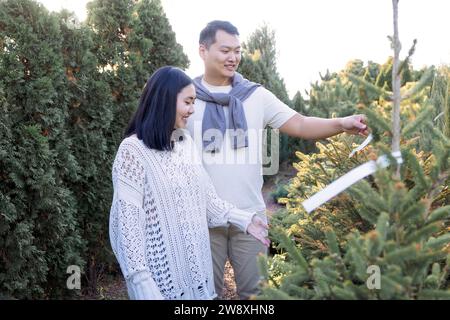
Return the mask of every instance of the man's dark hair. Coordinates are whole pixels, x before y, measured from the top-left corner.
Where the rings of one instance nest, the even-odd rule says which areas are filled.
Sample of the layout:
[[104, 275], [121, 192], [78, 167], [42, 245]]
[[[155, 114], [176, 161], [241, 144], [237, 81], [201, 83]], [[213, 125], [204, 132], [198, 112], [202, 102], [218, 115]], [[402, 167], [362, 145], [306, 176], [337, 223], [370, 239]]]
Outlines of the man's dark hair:
[[232, 35], [239, 35], [237, 28], [228, 21], [215, 20], [208, 23], [206, 27], [201, 31], [199, 39], [199, 44], [204, 45], [208, 50], [211, 45], [215, 43], [216, 39], [216, 34], [218, 30], [222, 30]]
[[171, 140], [174, 129], [176, 119], [177, 95], [187, 86], [193, 83], [192, 79], [185, 74], [181, 69], [171, 66], [167, 66], [157, 69], [148, 80], [140, 98], [139, 105], [128, 127], [125, 132], [126, 137], [136, 134], [139, 139], [149, 148], [160, 150], [172, 150], [173, 146]]

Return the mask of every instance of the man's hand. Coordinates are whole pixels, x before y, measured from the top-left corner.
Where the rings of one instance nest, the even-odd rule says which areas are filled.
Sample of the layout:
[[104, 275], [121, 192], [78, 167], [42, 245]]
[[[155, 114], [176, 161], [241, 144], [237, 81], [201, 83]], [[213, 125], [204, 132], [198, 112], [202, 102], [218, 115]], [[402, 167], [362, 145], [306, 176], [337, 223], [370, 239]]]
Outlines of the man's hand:
[[270, 239], [267, 239], [268, 231], [268, 227], [261, 217], [254, 215], [252, 219], [252, 222], [248, 225], [247, 232], [257, 239], [267, 247], [269, 247], [270, 243]]
[[341, 118], [341, 125], [342, 129], [345, 133], [366, 136], [369, 134], [368, 129], [366, 122], [366, 117], [363, 115], [353, 115], [347, 117]]

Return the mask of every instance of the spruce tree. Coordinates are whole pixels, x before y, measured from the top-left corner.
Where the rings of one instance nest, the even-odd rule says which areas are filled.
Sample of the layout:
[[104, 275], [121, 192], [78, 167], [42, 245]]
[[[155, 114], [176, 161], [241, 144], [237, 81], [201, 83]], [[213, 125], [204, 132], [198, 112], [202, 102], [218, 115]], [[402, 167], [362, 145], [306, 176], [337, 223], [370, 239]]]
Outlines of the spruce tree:
[[[308, 185], [293, 180], [287, 201], [288, 212], [279, 225], [290, 224], [290, 229], [276, 228], [271, 232], [283, 252], [271, 259], [267, 270], [267, 262], [263, 257], [259, 260], [266, 279], [260, 298], [297, 299], [450, 299], [450, 235], [448, 231], [450, 208], [448, 201], [448, 178], [450, 174], [450, 140], [433, 123], [432, 115], [442, 104], [430, 104], [422, 89], [427, 86], [426, 74], [411, 87], [404, 85], [401, 92], [401, 64], [399, 58], [398, 34], [395, 21], [395, 35], [393, 39], [395, 54], [392, 67], [392, 93], [386, 87], [377, 89], [381, 94], [379, 100], [366, 106], [361, 106], [368, 117], [370, 126], [376, 132], [374, 145], [367, 151], [360, 152], [360, 156], [367, 156], [369, 160], [377, 160], [382, 153], [388, 156], [391, 166], [379, 169], [375, 174], [359, 182], [336, 198], [310, 214], [306, 213], [301, 204], [303, 200], [340, 175], [339, 167], [351, 166], [345, 141], [338, 142], [342, 149], [335, 148], [335, 143], [321, 147], [321, 153], [315, 157], [320, 161], [313, 161], [312, 156], [299, 155], [300, 159], [298, 179], [312, 178]], [[432, 138], [430, 151], [419, 150], [420, 127], [425, 127]], [[374, 91], [374, 85], [355, 75], [352, 79], [367, 91]], [[404, 107], [417, 99], [421, 101], [418, 115]], [[314, 171], [306, 175], [307, 165], [302, 161], [309, 161], [315, 165], [317, 178], [314, 184]], [[391, 153], [399, 149], [404, 162], [399, 166]], [[410, 117], [408, 122], [400, 128], [404, 117]], [[395, 13], [398, 1], [393, 0]], [[326, 210], [335, 207], [337, 211], [331, 212]], [[387, 118], [391, 112], [392, 121]]]
[[[351, 169], [364, 162], [377, 159], [380, 154], [388, 154], [391, 133], [373, 121], [369, 123], [380, 132], [380, 140], [349, 160], [348, 155], [354, 145], [349, 144], [350, 139], [346, 136], [333, 139], [327, 144], [318, 144], [320, 153], [311, 155], [298, 153], [299, 161], [295, 166], [298, 171], [297, 177], [293, 178], [287, 189], [289, 195], [285, 200], [287, 212], [274, 216], [272, 236], [280, 251], [268, 264], [269, 270], [266, 274], [267, 281], [261, 298], [340, 299], [418, 299], [439, 298], [450, 299], [449, 284], [449, 227], [450, 215], [448, 181], [449, 173], [449, 142], [440, 131], [433, 128], [429, 108], [422, 108], [420, 116], [409, 118], [411, 125], [404, 128], [404, 137], [401, 141], [403, 160], [400, 179], [395, 178], [396, 166], [381, 169], [372, 177], [367, 178], [309, 214], [304, 211], [302, 202]], [[415, 149], [421, 139], [419, 127], [426, 127], [433, 137], [432, 152]], [[375, 268], [380, 268], [380, 289], [367, 287]], [[378, 115], [380, 121], [384, 121], [379, 113], [386, 111], [379, 105], [376, 111], [371, 111], [370, 116]], [[403, 111], [405, 117], [411, 112]]]

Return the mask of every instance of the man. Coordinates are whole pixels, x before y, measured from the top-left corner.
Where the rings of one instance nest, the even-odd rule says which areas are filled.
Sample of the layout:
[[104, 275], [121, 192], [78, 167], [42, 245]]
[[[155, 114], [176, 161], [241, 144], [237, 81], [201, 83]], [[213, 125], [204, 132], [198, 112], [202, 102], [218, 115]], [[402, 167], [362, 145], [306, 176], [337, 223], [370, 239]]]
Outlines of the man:
[[[261, 191], [263, 183], [261, 159], [255, 160], [255, 155], [262, 152], [262, 130], [268, 126], [294, 137], [309, 139], [323, 139], [343, 132], [367, 135], [367, 129], [364, 116], [358, 115], [343, 118], [325, 119], [302, 116], [287, 106], [266, 89], [259, 85], [246, 80], [237, 71], [241, 58], [241, 49], [238, 30], [231, 23], [224, 21], [212, 21], [201, 31], [199, 43], [199, 53], [204, 63], [204, 75], [195, 80], [197, 95], [194, 114], [188, 119], [188, 128], [196, 143], [203, 151], [203, 163], [210, 176], [219, 196], [241, 209], [257, 213], [265, 219], [265, 205]], [[234, 270], [237, 290], [240, 299], [247, 299], [258, 292], [259, 272], [257, 264], [257, 254], [266, 253], [266, 249], [256, 240], [233, 226], [210, 228], [210, 237], [213, 260], [215, 288], [218, 295], [222, 293], [224, 281], [224, 266], [228, 258]]]

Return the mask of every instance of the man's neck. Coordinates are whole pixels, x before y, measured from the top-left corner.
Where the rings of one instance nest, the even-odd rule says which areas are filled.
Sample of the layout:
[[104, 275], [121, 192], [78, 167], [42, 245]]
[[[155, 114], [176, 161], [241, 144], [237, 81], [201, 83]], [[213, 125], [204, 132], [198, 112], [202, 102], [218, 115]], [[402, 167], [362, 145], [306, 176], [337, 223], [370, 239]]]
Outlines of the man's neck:
[[214, 77], [205, 73], [203, 77], [203, 80], [210, 85], [215, 86], [229, 86], [231, 83], [232, 79], [228, 77], [224, 78], [222, 77]]

